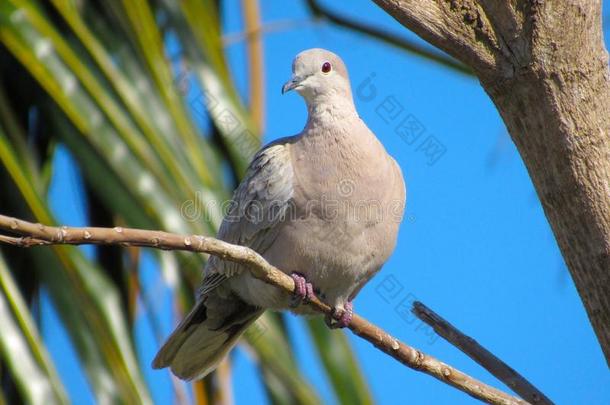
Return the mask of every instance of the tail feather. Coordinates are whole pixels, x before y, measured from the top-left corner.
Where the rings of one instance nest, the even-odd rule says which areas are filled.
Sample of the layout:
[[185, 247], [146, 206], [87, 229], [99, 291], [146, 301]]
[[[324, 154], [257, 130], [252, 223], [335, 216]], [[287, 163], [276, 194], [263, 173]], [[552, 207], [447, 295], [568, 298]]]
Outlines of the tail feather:
[[159, 351], [152, 363], [152, 367], [157, 369], [169, 367], [174, 374], [184, 380], [189, 380], [202, 378], [213, 371], [243, 333], [264, 311], [259, 308], [249, 305], [235, 297], [231, 297], [230, 301], [221, 298], [223, 305], [219, 305], [219, 297], [207, 296], [200, 300], [170, 336]]

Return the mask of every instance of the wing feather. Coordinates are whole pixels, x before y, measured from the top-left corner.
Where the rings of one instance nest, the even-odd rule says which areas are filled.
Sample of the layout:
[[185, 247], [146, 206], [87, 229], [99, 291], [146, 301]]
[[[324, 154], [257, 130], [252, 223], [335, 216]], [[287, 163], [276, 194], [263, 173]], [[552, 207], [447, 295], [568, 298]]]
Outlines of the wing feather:
[[[262, 254], [268, 249], [277, 237], [280, 222], [286, 218], [294, 190], [293, 186], [294, 174], [289, 151], [291, 138], [284, 138], [268, 145], [256, 154], [247, 171], [246, 176], [235, 191], [227, 213], [218, 232], [218, 238], [227, 242], [249, 247]], [[239, 271], [239, 264], [221, 260], [216, 257], [211, 256], [206, 266], [205, 275], [199, 293], [204, 294], [210, 291], [219, 285], [227, 278]]]

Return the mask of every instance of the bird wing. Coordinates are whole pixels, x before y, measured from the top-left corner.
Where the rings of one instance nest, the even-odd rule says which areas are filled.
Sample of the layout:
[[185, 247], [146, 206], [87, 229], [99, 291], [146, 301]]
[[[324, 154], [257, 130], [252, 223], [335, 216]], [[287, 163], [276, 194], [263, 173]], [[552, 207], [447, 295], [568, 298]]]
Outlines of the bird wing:
[[[256, 155], [248, 168], [244, 179], [236, 189], [218, 233], [218, 239], [234, 244], [249, 247], [262, 254], [270, 247], [277, 237], [280, 222], [284, 220], [289, 213], [289, 209], [294, 190], [293, 186], [294, 174], [290, 156], [291, 137], [278, 140], [261, 149]], [[200, 297], [214, 289], [229, 277], [239, 271], [239, 264], [222, 260], [212, 255], [207, 263], [204, 273], [204, 279], [199, 291]]]

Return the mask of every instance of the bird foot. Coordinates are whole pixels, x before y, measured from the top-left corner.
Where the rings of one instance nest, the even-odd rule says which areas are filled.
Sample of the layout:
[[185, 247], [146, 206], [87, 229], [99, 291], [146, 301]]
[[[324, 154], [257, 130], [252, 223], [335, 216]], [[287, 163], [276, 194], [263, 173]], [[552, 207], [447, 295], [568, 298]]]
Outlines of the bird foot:
[[347, 327], [351, 323], [353, 315], [353, 305], [351, 301], [347, 301], [344, 306], [344, 309], [333, 308], [332, 313], [325, 317], [325, 321], [328, 327], [332, 329], [341, 328]]
[[306, 278], [302, 275], [298, 273], [291, 273], [290, 277], [294, 280], [295, 288], [291, 299], [290, 306], [293, 308], [295, 308], [302, 304], [310, 301], [314, 297], [313, 286], [310, 282], [307, 282]]

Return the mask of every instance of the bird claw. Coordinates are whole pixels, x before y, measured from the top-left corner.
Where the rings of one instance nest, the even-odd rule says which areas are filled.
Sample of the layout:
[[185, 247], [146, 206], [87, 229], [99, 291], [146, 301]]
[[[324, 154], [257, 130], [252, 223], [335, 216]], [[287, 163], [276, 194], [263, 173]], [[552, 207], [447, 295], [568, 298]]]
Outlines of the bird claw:
[[352, 320], [353, 314], [353, 305], [350, 300], [344, 304], [344, 309], [333, 308], [332, 313], [325, 317], [325, 321], [328, 327], [332, 329], [343, 328], [348, 327]]
[[[313, 289], [313, 285], [300, 273], [293, 272], [289, 275], [293, 279], [295, 286], [290, 302], [290, 307], [295, 308], [312, 300], [315, 295]], [[331, 314], [330, 314], [325, 317], [325, 321], [329, 328], [334, 329], [348, 327], [352, 320], [353, 314], [353, 305], [351, 301], [347, 301], [341, 309], [333, 307]]]
[[290, 304], [292, 308], [298, 307], [300, 305], [308, 302], [314, 297], [313, 286], [311, 283], [307, 282], [306, 278], [302, 275], [298, 273], [293, 273], [290, 275], [294, 282], [295, 287]]

